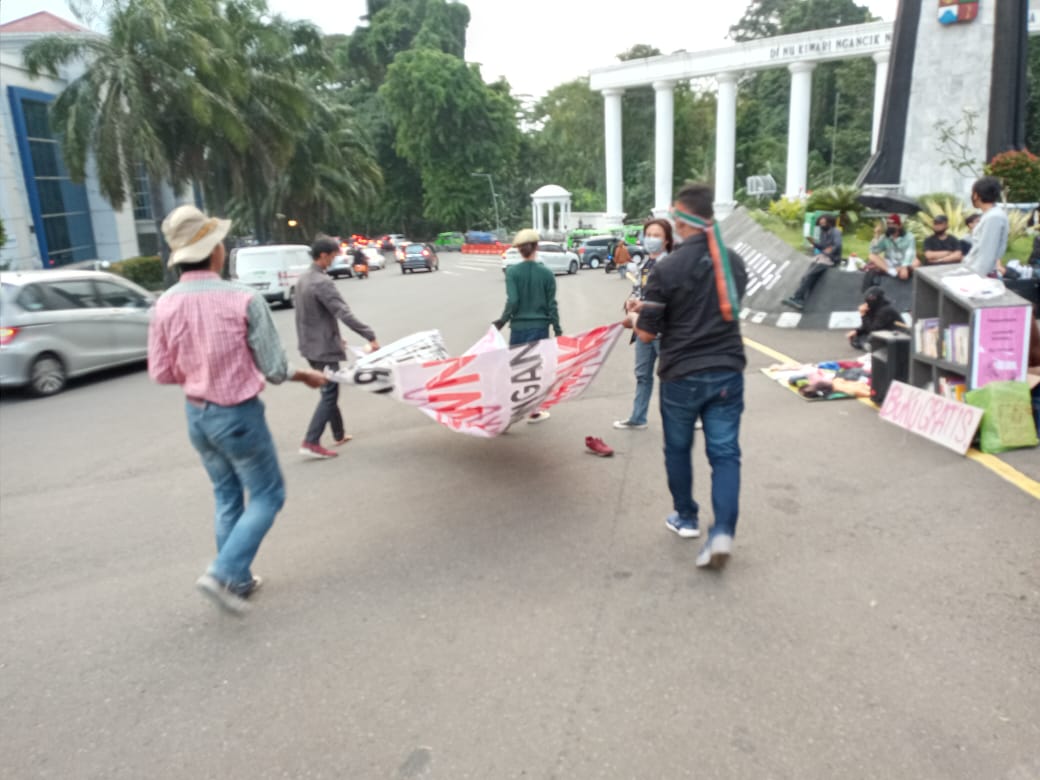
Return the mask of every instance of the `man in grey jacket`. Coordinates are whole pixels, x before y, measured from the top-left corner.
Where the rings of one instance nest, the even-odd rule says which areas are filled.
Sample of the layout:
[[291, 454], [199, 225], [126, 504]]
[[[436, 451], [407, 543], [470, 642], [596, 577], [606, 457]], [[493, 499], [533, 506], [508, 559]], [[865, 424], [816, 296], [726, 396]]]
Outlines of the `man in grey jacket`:
[[[296, 325], [300, 352], [313, 369], [322, 371], [326, 368], [339, 371], [339, 361], [346, 359], [345, 343], [340, 334], [338, 320], [365, 339], [373, 350], [379, 348], [374, 331], [355, 317], [326, 270], [341, 249], [333, 238], [323, 237], [315, 241], [310, 252], [315, 263], [299, 278], [296, 289]], [[345, 431], [342, 416], [338, 407], [339, 383], [330, 382], [321, 388], [321, 396], [299, 451], [301, 455], [316, 459], [335, 458], [338, 453], [320, 446], [320, 438], [327, 424], [331, 426], [334, 443], [337, 447], [352, 439]]]
[[971, 198], [973, 206], [981, 210], [982, 215], [971, 236], [971, 246], [961, 264], [983, 277], [996, 274], [999, 260], [1007, 250], [1009, 231], [1009, 224], [1006, 212], [998, 203], [1001, 197], [1002, 186], [1000, 180], [991, 176], [986, 176], [975, 181], [972, 188]]

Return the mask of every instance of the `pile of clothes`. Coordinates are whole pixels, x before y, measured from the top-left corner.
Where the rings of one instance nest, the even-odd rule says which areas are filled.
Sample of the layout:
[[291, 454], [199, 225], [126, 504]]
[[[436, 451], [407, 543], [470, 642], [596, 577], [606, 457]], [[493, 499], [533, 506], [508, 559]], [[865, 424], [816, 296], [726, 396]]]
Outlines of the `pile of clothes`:
[[833, 400], [852, 397], [870, 397], [870, 355], [857, 360], [828, 361], [817, 364], [775, 364], [763, 370], [768, 376], [785, 385], [805, 398], [812, 400]]

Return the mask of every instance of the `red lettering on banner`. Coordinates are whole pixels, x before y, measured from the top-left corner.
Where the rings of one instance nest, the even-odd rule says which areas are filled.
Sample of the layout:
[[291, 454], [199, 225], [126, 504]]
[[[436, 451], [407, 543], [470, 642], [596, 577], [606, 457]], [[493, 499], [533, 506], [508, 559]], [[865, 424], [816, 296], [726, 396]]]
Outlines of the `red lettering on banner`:
[[612, 342], [611, 336], [615, 334], [618, 326], [602, 326], [575, 337], [562, 336], [557, 338], [558, 347], [564, 354], [557, 359], [557, 381], [554, 389], [545, 400], [541, 406], [550, 406], [577, 392], [587, 386], [595, 372], [604, 363], [606, 350]]

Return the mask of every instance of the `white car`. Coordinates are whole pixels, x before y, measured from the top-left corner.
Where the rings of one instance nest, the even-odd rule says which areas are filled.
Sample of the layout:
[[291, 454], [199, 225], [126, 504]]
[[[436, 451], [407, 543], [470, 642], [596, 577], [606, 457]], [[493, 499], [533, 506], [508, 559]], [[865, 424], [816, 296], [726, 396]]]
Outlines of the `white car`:
[[[541, 241], [538, 245], [538, 260], [555, 274], [577, 274], [580, 263], [577, 254], [564, 248], [560, 243]], [[502, 267], [503, 273], [510, 266], [523, 261], [518, 248], [512, 247], [502, 254]]]
[[368, 262], [369, 270], [385, 270], [385, 255], [380, 249], [370, 246], [365, 246], [362, 251]]

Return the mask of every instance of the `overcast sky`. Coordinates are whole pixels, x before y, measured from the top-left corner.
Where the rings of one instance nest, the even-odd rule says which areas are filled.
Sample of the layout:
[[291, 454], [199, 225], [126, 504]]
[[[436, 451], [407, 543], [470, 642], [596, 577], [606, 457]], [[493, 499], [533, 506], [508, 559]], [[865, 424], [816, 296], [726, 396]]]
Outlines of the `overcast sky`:
[[[616, 55], [638, 43], [650, 44], [666, 54], [681, 49], [692, 51], [726, 46], [728, 29], [742, 16], [747, 0], [709, 2], [702, 0], [651, 0], [635, 4], [594, 4], [564, 0], [526, 0], [517, 3], [500, 0], [467, 0], [472, 17], [467, 33], [467, 60], [478, 63], [487, 82], [505, 75], [516, 94], [544, 95], [550, 88], [588, 73], [590, 69], [613, 64]], [[366, 7], [364, 0], [267, 0], [272, 11], [293, 18], [313, 20], [325, 33], [352, 33]], [[69, 20], [75, 19], [64, 0], [1, 0], [0, 24], [44, 9]], [[863, 3], [882, 19], [893, 21], [898, 0], [867, 0]]]

